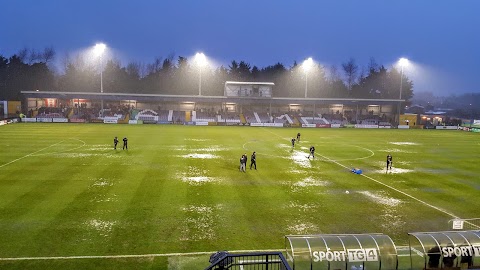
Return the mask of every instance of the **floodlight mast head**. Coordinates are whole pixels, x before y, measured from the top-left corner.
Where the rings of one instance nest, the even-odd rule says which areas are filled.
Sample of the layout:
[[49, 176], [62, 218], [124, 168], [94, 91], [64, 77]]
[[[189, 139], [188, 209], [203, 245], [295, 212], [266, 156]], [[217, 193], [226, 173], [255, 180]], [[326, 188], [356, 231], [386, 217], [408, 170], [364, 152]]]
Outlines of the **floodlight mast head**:
[[103, 55], [104, 52], [106, 48], [106, 45], [103, 43], [99, 43], [94, 46], [94, 51], [97, 56], [99, 56]]
[[304, 61], [302, 65], [303, 68], [305, 72], [307, 72], [312, 68], [313, 64], [313, 59], [310, 57]]
[[198, 66], [201, 67], [205, 66], [207, 63], [206, 57], [204, 53], [196, 53], [195, 58], [195, 60]]
[[409, 60], [407, 58], [403, 58], [403, 57], [399, 59], [398, 62], [399, 64], [402, 68], [408, 65], [409, 64]]

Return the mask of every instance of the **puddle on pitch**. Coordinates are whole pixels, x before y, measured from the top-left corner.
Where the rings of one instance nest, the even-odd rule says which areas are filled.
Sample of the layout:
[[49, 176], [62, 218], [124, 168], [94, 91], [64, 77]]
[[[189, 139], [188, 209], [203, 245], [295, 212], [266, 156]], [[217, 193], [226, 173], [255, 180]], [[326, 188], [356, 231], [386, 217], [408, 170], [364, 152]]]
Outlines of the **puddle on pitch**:
[[216, 179], [212, 178], [213, 177], [199, 176], [195, 176], [193, 177], [182, 177], [182, 182], [188, 183], [190, 185], [194, 186], [198, 186], [208, 183], [216, 182]]
[[101, 195], [94, 196], [96, 197], [92, 199], [91, 198], [90, 202], [97, 203], [112, 202], [116, 202], [118, 201], [117, 196], [116, 194], [113, 194], [113, 196], [109, 195], [107, 197], [107, 194], [103, 194]]
[[393, 198], [384, 196], [380, 194], [375, 194], [369, 191], [360, 191], [356, 192], [359, 193], [365, 196], [372, 201], [377, 203], [391, 207], [393, 207], [397, 206], [402, 203], [402, 201], [398, 199]]
[[294, 183], [293, 186], [298, 187], [313, 187], [324, 186], [328, 186], [330, 183], [327, 181], [319, 180], [315, 179], [312, 177], [307, 177], [301, 181]]
[[99, 145], [91, 145], [87, 148], [84, 148], [84, 150], [89, 151], [106, 151], [111, 150], [113, 149], [113, 145], [103, 144]]
[[398, 174], [411, 173], [415, 171], [416, 170], [408, 169], [398, 168], [392, 167], [392, 169], [387, 171], [388, 170], [384, 169], [372, 171], [373, 173], [386, 174]]
[[185, 212], [187, 216], [182, 225], [182, 234], [180, 237], [180, 241], [202, 241], [206, 240], [215, 239], [216, 235], [214, 229], [216, 221], [220, 219], [218, 212], [224, 207], [219, 204], [215, 206], [209, 206], [201, 204], [202, 205], [190, 205], [181, 209]]
[[277, 144], [276, 147], [278, 148], [285, 149], [289, 149], [293, 148], [291, 146], [291, 144]]
[[295, 182], [287, 181], [282, 182], [282, 184], [289, 186], [290, 186], [292, 192], [296, 192], [304, 190], [304, 188], [313, 187], [322, 187], [330, 185], [330, 183], [331, 182], [312, 178], [314, 177], [307, 177], [303, 179], [303, 180]]
[[211, 141], [211, 139], [200, 139], [188, 138], [183, 139], [186, 141], [204, 142], [207, 141]]
[[395, 213], [397, 211], [390, 211], [388, 210], [379, 217], [382, 219], [381, 226], [382, 228], [391, 232], [401, 232], [404, 227], [406, 223], [403, 219], [402, 216], [400, 216]]
[[98, 232], [99, 232], [101, 236], [108, 237], [111, 232], [113, 228], [113, 226], [117, 223], [114, 221], [107, 221], [95, 219], [87, 221], [85, 225], [86, 225], [91, 228], [92, 228]]
[[218, 156], [211, 154], [205, 154], [193, 153], [189, 153], [191, 154], [181, 155], [177, 156], [180, 157], [187, 159], [189, 158], [202, 159], [211, 159], [218, 158]]
[[90, 186], [93, 187], [102, 187], [113, 186], [114, 184], [113, 182], [108, 180], [104, 178], [99, 178], [97, 179], [96, 179], [94, 183]]
[[390, 142], [390, 144], [399, 145], [420, 145], [419, 143], [411, 142]]
[[200, 148], [191, 147], [181, 146], [177, 146], [172, 150], [179, 151], [187, 151], [206, 152], [213, 152], [226, 151], [230, 150], [230, 148], [213, 145], [213, 146], [206, 147]]
[[390, 149], [385, 149], [379, 150], [380, 152], [391, 153], [408, 153], [413, 154], [418, 153], [414, 151], [410, 151], [396, 148], [392, 148]]
[[[401, 174], [415, 172], [415, 170], [411, 169], [400, 168], [393, 166], [392, 169], [387, 171], [386, 168], [386, 162], [381, 161], [377, 161], [376, 164], [377, 167], [381, 167], [383, 169], [381, 169], [370, 171], [368, 172], [383, 174]], [[395, 159], [393, 163], [393, 164], [402, 165], [408, 165], [411, 163], [407, 161], [402, 162], [400, 161], [395, 162]]]
[[293, 210], [299, 210], [305, 212], [310, 211], [314, 211], [317, 209], [317, 205], [313, 204], [314, 203], [301, 204], [296, 201], [293, 201], [286, 205], [287, 208], [293, 208]]
[[199, 186], [204, 184], [207, 183], [217, 182], [219, 180], [218, 179], [211, 177], [206, 176], [206, 175], [209, 171], [193, 166], [188, 166], [187, 171], [182, 173], [176, 176], [181, 180], [181, 181], [193, 186]]
[[296, 150], [292, 150], [294, 151], [291, 154], [291, 159], [298, 165], [304, 168], [310, 168], [312, 167], [311, 162], [312, 161], [308, 159], [308, 154], [304, 152]]
[[309, 223], [298, 223], [294, 222], [297, 224], [291, 225], [288, 228], [289, 233], [290, 232], [292, 232], [292, 234], [310, 234], [319, 233], [318, 228], [315, 224]]

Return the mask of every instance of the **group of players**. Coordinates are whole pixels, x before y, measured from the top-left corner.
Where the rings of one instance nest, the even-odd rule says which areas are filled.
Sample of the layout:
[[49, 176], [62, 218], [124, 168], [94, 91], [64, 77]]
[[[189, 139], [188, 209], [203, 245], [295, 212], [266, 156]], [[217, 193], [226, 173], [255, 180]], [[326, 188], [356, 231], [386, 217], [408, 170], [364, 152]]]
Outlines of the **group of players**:
[[[239, 170], [242, 172], [246, 172], [247, 155], [246, 153], [241, 156]], [[256, 152], [252, 152], [251, 159], [250, 170], [251, 170], [253, 166], [255, 170], [257, 170], [256, 163]], [[299, 133], [298, 132], [296, 138], [292, 138], [291, 143], [292, 141], [292, 150], [295, 146], [295, 142], [300, 142], [301, 134]], [[310, 157], [315, 158], [315, 148], [316, 147], [312, 146], [309, 149], [310, 153], [307, 158], [310, 159]]]
[[[243, 172], [247, 171], [246, 170], [247, 156], [245, 152], [240, 159], [240, 165], [239, 170]], [[393, 158], [391, 154], [387, 154], [386, 167], [386, 171], [390, 170], [391, 172], [392, 168]], [[251, 161], [250, 168], [251, 170], [253, 165], [255, 169], [256, 170], [257, 170], [256, 165], [256, 154], [254, 151], [251, 156]], [[292, 150], [295, 146], [295, 142], [296, 143], [300, 142], [301, 134], [299, 133], [298, 132], [296, 138], [291, 138]], [[315, 158], [315, 148], [316, 147], [312, 146], [309, 149], [310, 153], [307, 158], [310, 159], [310, 157]], [[352, 169], [352, 172], [356, 172], [358, 170], [356, 169]]]
[[[296, 139], [294, 138], [291, 139], [292, 146], [292, 150], [295, 146], [296, 141], [297, 143], [300, 142], [301, 134], [299, 133], [297, 133]], [[314, 154], [315, 152], [315, 147], [313, 146], [312, 145], [309, 149], [310, 154], [309, 155], [307, 158], [310, 159], [311, 156], [314, 160], [315, 156]]]
[[[247, 155], [245, 152], [240, 159], [240, 165], [239, 170], [242, 172], [246, 172]], [[256, 152], [254, 151], [251, 156], [251, 160], [250, 169], [251, 171], [253, 166], [255, 170], [257, 170], [256, 163]]]
[[[243, 172], [246, 172], [247, 155], [245, 152], [240, 159], [240, 163], [239, 170]], [[387, 155], [386, 164], [386, 171], [390, 170], [391, 172], [392, 168], [393, 158], [390, 153]], [[256, 170], [257, 170], [256, 161], [256, 152], [254, 151], [251, 156], [251, 160], [250, 169], [251, 171], [252, 167]], [[299, 133], [298, 132], [296, 138], [292, 138], [291, 140], [292, 146], [292, 150], [295, 146], [295, 142], [300, 142], [301, 134]], [[312, 146], [308, 149], [310, 153], [307, 158], [310, 159], [311, 156], [314, 160], [315, 158], [315, 148], [316, 147]], [[128, 150], [128, 141], [127, 137], [123, 137], [123, 145], [122, 149], [124, 150]], [[113, 143], [114, 141], [114, 147], [115, 151], [117, 149], [117, 145], [119, 141], [117, 137], [115, 137]], [[354, 169], [352, 169], [352, 172], [354, 172]]]
[[[123, 150], [128, 150], [128, 141], [127, 137], [124, 137], [123, 140]], [[115, 137], [113, 143], [114, 141], [114, 150], [118, 149], [117, 148], [117, 145], [119, 141], [117, 137]]]

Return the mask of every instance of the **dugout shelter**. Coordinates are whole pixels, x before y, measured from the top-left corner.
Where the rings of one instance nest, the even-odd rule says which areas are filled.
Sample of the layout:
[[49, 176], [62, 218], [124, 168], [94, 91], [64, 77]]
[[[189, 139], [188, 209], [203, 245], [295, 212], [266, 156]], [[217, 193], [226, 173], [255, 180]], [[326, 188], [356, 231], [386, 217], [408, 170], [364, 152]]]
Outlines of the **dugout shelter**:
[[397, 250], [393, 241], [389, 236], [382, 234], [322, 234], [318, 235], [291, 235], [285, 236], [285, 244], [287, 259], [293, 269], [300, 270], [304, 269], [331, 270], [394, 270], [398, 269], [398, 259]]
[[468, 269], [480, 269], [480, 231], [445, 231], [443, 232], [421, 232], [409, 233], [409, 240], [411, 264], [411, 269], [449, 269], [453, 270]]

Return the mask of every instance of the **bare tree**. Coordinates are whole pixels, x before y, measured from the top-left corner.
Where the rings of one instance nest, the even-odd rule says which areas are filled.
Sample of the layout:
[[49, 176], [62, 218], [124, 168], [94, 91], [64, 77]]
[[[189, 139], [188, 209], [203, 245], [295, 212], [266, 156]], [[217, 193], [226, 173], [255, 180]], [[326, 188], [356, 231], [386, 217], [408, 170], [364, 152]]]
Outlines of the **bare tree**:
[[329, 74], [328, 79], [331, 81], [335, 81], [339, 80], [340, 77], [337, 66], [333, 65], [332, 64], [329, 68], [328, 72]]
[[29, 64], [32, 64], [37, 62], [41, 60], [42, 56], [42, 54], [33, 49], [32, 48], [29, 52]]
[[147, 65], [147, 74], [152, 74], [156, 73], [160, 71], [162, 67], [162, 57], [156, 57], [152, 63]]
[[369, 72], [372, 73], [378, 70], [379, 66], [374, 57], [371, 57], [369, 62], [368, 69]]
[[342, 62], [342, 67], [345, 73], [347, 86], [349, 91], [351, 92], [352, 88], [352, 87], [355, 83], [357, 79], [357, 75], [359, 67], [358, 66], [355, 62], [355, 60], [354, 58], [350, 58], [347, 62], [343, 63]]
[[56, 53], [53, 47], [46, 47], [40, 57], [41, 61], [47, 64], [55, 58]]
[[18, 58], [23, 62], [25, 62], [26, 59], [28, 55], [28, 49], [26, 48], [24, 48], [20, 50], [17, 54]]

